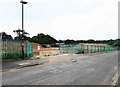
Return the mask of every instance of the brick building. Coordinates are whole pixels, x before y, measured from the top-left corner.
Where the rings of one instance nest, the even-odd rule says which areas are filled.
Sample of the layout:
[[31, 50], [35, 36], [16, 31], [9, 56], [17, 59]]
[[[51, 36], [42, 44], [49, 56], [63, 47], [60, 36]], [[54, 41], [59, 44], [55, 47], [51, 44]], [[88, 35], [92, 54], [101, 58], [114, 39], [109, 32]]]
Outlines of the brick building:
[[39, 56], [39, 51], [43, 48], [40, 44], [32, 42], [32, 48], [33, 56]]

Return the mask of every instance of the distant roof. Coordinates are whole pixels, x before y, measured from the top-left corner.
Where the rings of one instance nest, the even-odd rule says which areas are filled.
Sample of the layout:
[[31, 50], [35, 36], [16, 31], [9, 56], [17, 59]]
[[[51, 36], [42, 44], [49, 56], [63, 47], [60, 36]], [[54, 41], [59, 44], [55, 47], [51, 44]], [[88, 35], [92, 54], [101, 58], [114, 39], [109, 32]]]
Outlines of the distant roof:
[[58, 50], [60, 48], [56, 47], [51, 47], [53, 48], [43, 48], [40, 50], [45, 51], [54, 50]]
[[110, 46], [107, 44], [103, 44], [91, 43], [80, 43], [77, 45], [82, 45], [80, 44], [85, 45], [91, 45], [102, 46]]

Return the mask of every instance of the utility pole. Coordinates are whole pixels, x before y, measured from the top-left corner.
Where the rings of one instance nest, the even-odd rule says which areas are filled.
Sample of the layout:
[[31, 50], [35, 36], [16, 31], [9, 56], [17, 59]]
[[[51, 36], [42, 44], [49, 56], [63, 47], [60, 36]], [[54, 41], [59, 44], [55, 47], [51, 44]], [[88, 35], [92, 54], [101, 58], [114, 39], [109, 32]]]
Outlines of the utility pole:
[[27, 4], [28, 2], [21, 0], [20, 3], [22, 3], [22, 59], [24, 59], [24, 4]]

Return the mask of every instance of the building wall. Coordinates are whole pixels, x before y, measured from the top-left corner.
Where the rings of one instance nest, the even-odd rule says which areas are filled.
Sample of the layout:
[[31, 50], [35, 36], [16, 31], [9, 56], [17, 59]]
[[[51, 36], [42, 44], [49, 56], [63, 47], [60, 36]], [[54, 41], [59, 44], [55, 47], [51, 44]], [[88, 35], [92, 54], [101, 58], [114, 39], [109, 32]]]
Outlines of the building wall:
[[41, 45], [37, 43], [31, 42], [32, 44], [32, 48], [33, 56], [39, 56], [39, 52], [42, 48], [42, 46]]

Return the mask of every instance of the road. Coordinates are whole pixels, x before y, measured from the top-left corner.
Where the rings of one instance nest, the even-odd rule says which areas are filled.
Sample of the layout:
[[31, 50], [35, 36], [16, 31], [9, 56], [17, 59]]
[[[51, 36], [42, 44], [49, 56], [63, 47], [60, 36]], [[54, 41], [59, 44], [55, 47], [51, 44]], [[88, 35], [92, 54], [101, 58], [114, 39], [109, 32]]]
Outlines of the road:
[[18, 69], [13, 69], [9, 71], [3, 72], [2, 77], [3, 85], [111, 85], [111, 83], [112, 79], [118, 70], [118, 52], [116, 51], [112, 52], [105, 53], [87, 54], [69, 54], [51, 57], [49, 58], [49, 62], [42, 65], [35, 66]]

